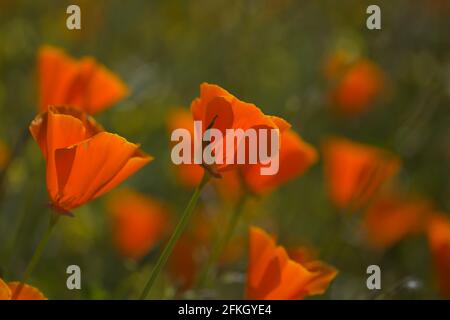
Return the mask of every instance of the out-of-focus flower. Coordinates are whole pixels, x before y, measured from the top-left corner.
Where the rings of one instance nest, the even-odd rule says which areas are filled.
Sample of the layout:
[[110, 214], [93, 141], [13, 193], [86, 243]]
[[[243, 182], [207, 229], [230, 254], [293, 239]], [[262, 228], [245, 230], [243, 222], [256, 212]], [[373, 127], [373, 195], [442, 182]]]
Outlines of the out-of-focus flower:
[[428, 238], [431, 251], [439, 288], [441, 295], [446, 298], [450, 298], [450, 218], [443, 213], [441, 214], [436, 214], [429, 220], [428, 229]]
[[[22, 286], [22, 288], [19, 294], [15, 299], [18, 300], [47, 300], [43, 293], [36, 288], [26, 284]], [[11, 300], [16, 289], [20, 286], [20, 282], [13, 282], [5, 283], [0, 277], [0, 300]]]
[[258, 194], [267, 193], [282, 184], [297, 177], [302, 174], [313, 164], [317, 161], [317, 152], [311, 145], [307, 143], [297, 134], [293, 130], [289, 129], [281, 133], [280, 138], [279, 163], [279, 171], [273, 175], [261, 175], [260, 170], [261, 166], [260, 164], [244, 166], [242, 170], [244, 180], [247, 188], [252, 192]]
[[359, 59], [352, 62], [348, 55], [344, 52], [341, 52], [331, 57], [326, 64], [325, 72], [327, 77], [332, 83], [332, 87], [330, 95], [333, 104], [335, 108], [340, 114], [350, 116], [357, 115], [367, 110], [377, 97], [382, 93], [385, 81], [385, 77], [381, 69], [373, 62], [367, 59]]
[[355, 59], [349, 51], [341, 49], [328, 56], [324, 64], [323, 72], [326, 79], [330, 81], [334, 81], [340, 77], [348, 67]]
[[7, 146], [4, 142], [0, 140], [0, 171], [3, 170], [8, 163], [9, 162], [10, 154], [9, 148]]
[[[207, 215], [204, 211], [200, 211], [195, 216], [195, 220], [191, 227], [176, 244], [172, 255], [169, 259], [168, 270], [171, 277], [177, 285], [179, 290], [183, 291], [192, 287], [208, 255], [208, 251], [211, 247], [211, 243], [215, 241], [215, 231], [220, 223], [221, 216], [213, 216]], [[219, 262], [222, 266], [232, 263], [242, 256], [243, 250], [243, 241], [242, 237], [234, 237], [227, 245], [221, 255]]]
[[76, 110], [64, 107], [50, 107], [47, 112], [38, 115], [31, 123], [30, 130], [33, 137], [40, 147], [46, 160], [46, 172], [47, 188], [51, 202], [51, 206], [62, 213], [67, 213], [71, 210], [88, 202], [100, 196], [113, 188], [153, 159], [140, 150], [138, 145], [129, 142], [118, 135], [106, 132], [90, 117], [84, 113]]
[[175, 246], [168, 263], [168, 271], [170, 276], [180, 291], [185, 291], [193, 286], [199, 269], [201, 264], [198, 254], [199, 254], [198, 247], [196, 241], [189, 236], [183, 235]]
[[363, 221], [363, 227], [370, 245], [376, 249], [382, 249], [390, 247], [409, 235], [416, 234], [425, 231], [425, 227], [428, 216], [433, 211], [433, 206], [429, 201], [416, 197], [400, 195], [392, 193], [386, 193], [376, 198], [370, 206], [365, 214]]
[[108, 202], [108, 210], [111, 216], [114, 242], [121, 255], [128, 258], [138, 260], [147, 254], [155, 245], [159, 241], [163, 238], [168, 228], [171, 215], [168, 208], [158, 201], [150, 197], [133, 191], [129, 189], [123, 189], [113, 193]]
[[[301, 299], [309, 295], [323, 294], [332, 280], [338, 272], [333, 268], [317, 261], [302, 261], [298, 262], [290, 258], [284, 248], [276, 245], [275, 240], [260, 228], [252, 227], [250, 230], [250, 241], [249, 262], [247, 278], [246, 295], [247, 299]], [[303, 260], [304, 257], [295, 256], [298, 260]]]
[[115, 103], [121, 99], [127, 94], [128, 90], [123, 81], [112, 72], [91, 57], [84, 57], [79, 60], [74, 59], [68, 55], [61, 49], [49, 46], [42, 46], [39, 51], [38, 56], [39, 100], [39, 112], [45, 112], [49, 106], [56, 105], [66, 105], [78, 108], [90, 114], [93, 114], [101, 111]]
[[398, 157], [384, 150], [371, 146], [358, 143], [342, 138], [333, 137], [327, 139], [323, 145], [323, 152], [325, 172], [329, 191], [331, 199], [336, 206], [342, 209], [348, 209], [355, 210], [359, 209], [368, 203], [378, 192], [383, 185], [399, 171], [401, 161]]
[[[200, 85], [200, 96], [193, 101], [191, 105], [191, 111], [194, 121], [202, 121], [202, 132], [198, 134], [202, 136], [207, 129], [212, 128], [219, 130], [222, 134], [222, 147], [227, 145], [227, 138], [231, 138], [226, 131], [228, 129], [240, 129], [244, 130], [251, 129], [277, 129], [281, 132], [290, 128], [290, 124], [280, 118], [265, 115], [256, 105], [241, 101], [231, 94], [219, 86], [206, 83]], [[217, 163], [212, 166], [211, 170], [221, 172], [239, 166], [227, 163], [226, 158], [226, 152], [222, 152], [222, 164]], [[234, 149], [236, 154], [237, 148]], [[235, 141], [234, 145], [238, 144]], [[246, 154], [249, 154], [247, 149]]]

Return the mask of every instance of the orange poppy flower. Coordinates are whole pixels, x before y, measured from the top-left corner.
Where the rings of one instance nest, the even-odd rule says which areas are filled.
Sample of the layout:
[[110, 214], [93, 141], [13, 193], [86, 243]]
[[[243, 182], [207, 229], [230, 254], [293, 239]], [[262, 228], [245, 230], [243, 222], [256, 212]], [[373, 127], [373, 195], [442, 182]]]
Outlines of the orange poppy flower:
[[330, 282], [337, 274], [336, 270], [321, 263], [313, 262], [305, 263], [296, 261], [290, 258], [284, 248], [276, 245], [274, 239], [261, 229], [256, 227], [250, 227], [250, 242], [249, 261], [247, 277], [246, 294], [247, 299], [287, 300], [296, 299], [301, 299], [309, 295], [314, 295], [323, 293], [327, 288]]
[[443, 213], [434, 215], [430, 220], [428, 226], [428, 234], [429, 244], [433, 258], [434, 267], [437, 277], [440, 292], [443, 297], [450, 298], [450, 218]]
[[260, 164], [251, 165], [247, 165], [243, 167], [242, 171], [245, 183], [249, 190], [256, 194], [267, 193], [283, 183], [292, 179], [302, 174], [313, 164], [317, 161], [317, 152], [311, 145], [302, 140], [302, 138], [292, 130], [289, 129], [281, 133], [280, 138], [279, 163], [279, 171], [274, 175], [260, 175]]
[[337, 269], [327, 264], [322, 261], [317, 259], [317, 255], [316, 251], [312, 248], [303, 246], [292, 249], [290, 249], [288, 253], [289, 257], [294, 261], [302, 265], [309, 271], [316, 274], [316, 276], [313, 281], [309, 285], [310, 295], [316, 295], [323, 294], [326, 290], [329, 284], [336, 277], [338, 273]]
[[390, 247], [409, 235], [419, 233], [423, 231], [428, 215], [433, 209], [431, 203], [423, 199], [416, 198], [393, 194], [383, 194], [372, 203], [365, 214], [363, 220], [363, 227], [367, 234], [367, 239], [372, 247], [376, 249], [382, 249]]
[[375, 98], [379, 96], [383, 89], [384, 77], [383, 73], [377, 65], [370, 61], [365, 59], [361, 59], [348, 67], [342, 75], [337, 80], [337, 82], [331, 93], [331, 96], [337, 111], [344, 115], [357, 115], [366, 110], [375, 99]]
[[[22, 289], [18, 297], [16, 297], [16, 300], [48, 300], [38, 289], [26, 284], [22, 288]], [[18, 282], [13, 282], [5, 283], [0, 277], [0, 300], [11, 300], [16, 289], [19, 287], [20, 283]]]
[[[181, 128], [189, 130], [192, 137], [194, 136], [194, 126], [192, 116], [190, 112], [185, 109], [181, 108], [177, 108], [170, 112], [167, 120], [167, 127], [170, 135], [175, 130]], [[195, 188], [200, 182], [202, 178], [204, 173], [204, 169], [200, 166], [192, 163], [193, 164], [180, 164], [176, 166], [176, 173], [179, 178], [181, 183], [185, 186], [191, 188]], [[192, 142], [192, 151], [193, 149], [193, 140]]]
[[71, 210], [87, 202], [100, 196], [113, 188], [153, 159], [141, 151], [138, 145], [129, 142], [118, 135], [102, 131], [101, 127], [90, 117], [80, 111], [64, 107], [50, 107], [47, 112], [38, 115], [31, 123], [30, 130], [34, 139], [39, 145], [46, 160], [47, 174], [46, 173], [47, 187], [52, 207], [63, 213], [67, 213]]
[[343, 138], [329, 138], [324, 143], [323, 148], [325, 167], [325, 173], [331, 198], [335, 205], [343, 209], [351, 209], [356, 210], [367, 204], [370, 199], [377, 193], [384, 183], [394, 176], [398, 171], [400, 167], [400, 159], [396, 156], [388, 152], [378, 148], [353, 142]]
[[[236, 171], [231, 170], [221, 173], [222, 178], [213, 181], [221, 196], [232, 201], [238, 199], [242, 192], [240, 177]], [[200, 182], [204, 174], [204, 170], [200, 165], [194, 164], [180, 164], [175, 166], [177, 176], [183, 185], [190, 188], [195, 188]], [[178, 108], [171, 111], [169, 114], [167, 122], [167, 127], [170, 135], [173, 131], [180, 128], [189, 130], [192, 137], [194, 134], [194, 129], [192, 115], [190, 112], [182, 108]], [[194, 148], [192, 141], [192, 149]]]
[[114, 240], [115, 244], [122, 256], [138, 260], [147, 254], [153, 248], [156, 243], [162, 239], [168, 228], [170, 215], [168, 209], [158, 201], [128, 189], [124, 189], [114, 193], [108, 202], [108, 210], [111, 214]]
[[[288, 129], [291, 125], [279, 118], [265, 115], [258, 107], [253, 104], [241, 101], [231, 94], [219, 86], [206, 83], [200, 85], [200, 96], [193, 101], [191, 105], [191, 111], [194, 121], [201, 121], [203, 125], [201, 135], [209, 128], [218, 129], [222, 134], [223, 138], [222, 145], [226, 146], [227, 133], [225, 129], [240, 129], [244, 130], [251, 129], [279, 129], [281, 132]], [[223, 164], [217, 164], [213, 170], [221, 172], [234, 167], [234, 166], [226, 163], [226, 152], [223, 152]], [[236, 149], [236, 143], [234, 143]]]
[[3, 170], [8, 163], [9, 162], [10, 154], [9, 148], [7, 146], [4, 142], [0, 140], [0, 171]]
[[128, 90], [126, 86], [115, 74], [99, 63], [93, 57], [84, 57], [79, 60], [76, 60], [69, 56], [61, 49], [49, 46], [44, 46], [39, 49], [38, 58], [39, 100], [39, 112], [45, 112], [50, 105], [67, 105], [79, 108], [87, 113], [92, 114], [99, 112], [103, 110], [121, 99], [126, 95]]

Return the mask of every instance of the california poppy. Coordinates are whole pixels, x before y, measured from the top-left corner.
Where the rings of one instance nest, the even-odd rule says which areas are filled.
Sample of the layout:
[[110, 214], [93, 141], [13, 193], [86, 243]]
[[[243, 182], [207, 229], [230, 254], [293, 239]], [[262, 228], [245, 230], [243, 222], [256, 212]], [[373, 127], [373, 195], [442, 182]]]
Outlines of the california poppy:
[[[236, 170], [229, 170], [225, 172], [221, 172], [221, 179], [215, 179], [213, 182], [221, 196], [225, 199], [230, 200], [237, 200], [242, 194], [241, 179]], [[183, 185], [190, 188], [195, 188], [200, 182], [204, 173], [203, 167], [197, 164], [185, 164], [183, 163], [175, 166], [175, 170], [177, 177], [181, 183]], [[167, 127], [170, 135], [174, 130], [182, 128], [188, 130], [193, 137], [194, 131], [192, 115], [190, 112], [182, 108], [177, 108], [172, 110], [171, 111], [167, 119]], [[192, 144], [192, 150], [194, 147], [192, 142]]]
[[108, 210], [111, 215], [114, 242], [121, 255], [133, 259], [138, 260], [148, 253], [151, 248], [160, 240], [162, 239], [168, 228], [170, 217], [169, 209], [162, 203], [152, 198], [128, 189], [123, 189], [113, 193], [109, 199], [108, 204]]
[[80, 111], [64, 107], [50, 107], [47, 112], [38, 115], [31, 123], [30, 130], [33, 137], [40, 147], [46, 160], [47, 174], [47, 188], [52, 207], [61, 212], [67, 213], [89, 201], [98, 197], [110, 190], [153, 159], [141, 151], [138, 146], [115, 134], [105, 132], [91, 117]]
[[432, 204], [427, 200], [415, 197], [396, 194], [391, 192], [383, 194], [375, 199], [368, 209], [363, 218], [363, 227], [370, 245], [377, 249], [382, 249], [387, 248], [395, 244], [406, 236], [418, 233], [424, 231], [424, 227], [430, 212], [433, 210]]
[[438, 282], [439, 290], [442, 296], [446, 298], [450, 298], [450, 219], [447, 215], [443, 214], [436, 214], [429, 220], [428, 229], [427, 227], [429, 244], [431, 251], [435, 270]]
[[[194, 136], [194, 125], [192, 116], [190, 112], [185, 109], [181, 108], [177, 108], [170, 111], [167, 120], [167, 128], [170, 134], [177, 129], [187, 129], [192, 136]], [[187, 187], [194, 188], [199, 184], [202, 178], [204, 173], [204, 169], [199, 165], [193, 163], [191, 164], [183, 163], [176, 166], [175, 170], [180, 181], [183, 185]], [[193, 151], [193, 141], [191, 145]]]
[[[21, 286], [22, 288], [18, 296], [14, 300], [47, 300], [43, 293], [36, 288], [26, 284]], [[11, 300], [15, 291], [20, 286], [20, 282], [13, 282], [5, 283], [0, 277], [0, 300]]]
[[277, 173], [273, 175], [261, 175], [260, 170], [261, 165], [259, 164], [243, 166], [242, 171], [244, 180], [247, 188], [252, 192], [258, 194], [265, 193], [275, 188], [281, 184], [298, 176], [305, 172], [317, 159], [317, 152], [311, 145], [306, 142], [296, 133], [293, 130], [289, 129], [282, 132], [280, 136], [279, 165], [279, 169]]
[[79, 60], [74, 59], [68, 55], [61, 49], [50, 46], [44, 46], [39, 49], [38, 59], [39, 97], [39, 111], [44, 113], [50, 105], [66, 105], [78, 108], [90, 114], [93, 114], [101, 111], [123, 98], [127, 93], [128, 89], [121, 79], [112, 72], [91, 57], [84, 57]]
[[246, 296], [249, 299], [267, 299], [282, 300], [301, 299], [309, 295], [322, 294], [327, 288], [329, 284], [338, 272], [333, 268], [317, 262], [298, 262], [289, 257], [285, 249], [281, 246], [277, 246], [274, 239], [261, 229], [256, 227], [250, 227], [250, 236], [249, 262], [247, 275]]
[[[306, 142], [296, 133], [290, 129], [285, 130], [280, 133], [279, 168], [277, 173], [273, 175], [260, 175], [261, 164], [251, 164], [239, 166], [239, 170], [230, 170], [221, 172], [222, 178], [214, 181], [218, 188], [221, 194], [230, 199], [237, 199], [242, 193], [244, 188], [256, 194], [265, 193], [275, 188], [281, 184], [300, 175], [310, 167], [317, 159], [317, 153], [313, 147]], [[192, 164], [181, 164], [177, 166], [177, 174], [183, 184], [190, 187], [195, 187], [200, 181], [204, 172], [200, 165]], [[176, 129], [181, 128], [188, 129], [192, 136], [194, 131], [192, 115], [183, 109], [179, 108], [172, 111], [168, 118], [168, 128], [170, 133]], [[275, 125], [285, 129], [286, 123], [281, 119], [275, 117], [271, 118]], [[245, 186], [241, 186], [243, 182]]]
[[[202, 121], [202, 132], [198, 134], [202, 136], [207, 129], [213, 128], [219, 130], [222, 134], [223, 139], [222, 143], [223, 147], [227, 145], [227, 139], [231, 138], [227, 132], [227, 129], [241, 130], [254, 129], [277, 129], [281, 132], [290, 128], [290, 124], [281, 118], [265, 115], [256, 105], [242, 101], [237, 98], [221, 87], [203, 82], [200, 87], [200, 96], [193, 101], [191, 105], [191, 110], [193, 121]], [[222, 163], [214, 166], [213, 171], [222, 172], [236, 166], [226, 162], [226, 152], [222, 153], [223, 159]], [[234, 143], [235, 149], [239, 141]]]
[[384, 150], [371, 146], [358, 143], [342, 138], [333, 137], [326, 140], [323, 146], [323, 150], [325, 171], [329, 192], [333, 203], [338, 207], [344, 209], [351, 209], [355, 210], [359, 209], [368, 203], [385, 183], [397, 173], [400, 167], [400, 159], [396, 156]]
[[332, 87], [331, 96], [332, 102], [337, 111], [341, 114], [350, 116], [359, 114], [367, 109], [382, 92], [385, 78], [380, 68], [373, 62], [367, 59], [360, 59], [348, 65], [344, 64], [350, 60], [345, 56], [340, 55], [334, 62], [328, 64], [328, 77], [332, 78], [333, 83]]

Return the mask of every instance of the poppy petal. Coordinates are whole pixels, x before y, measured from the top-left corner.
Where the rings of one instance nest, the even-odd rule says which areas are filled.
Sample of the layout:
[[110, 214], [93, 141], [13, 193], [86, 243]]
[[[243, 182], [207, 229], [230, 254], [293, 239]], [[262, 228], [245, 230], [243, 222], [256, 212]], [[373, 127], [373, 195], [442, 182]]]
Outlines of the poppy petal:
[[57, 150], [55, 156], [56, 170], [57, 174], [67, 175], [67, 168], [65, 165], [65, 161], [68, 157], [73, 159], [72, 165], [69, 176], [65, 179], [65, 183], [59, 191], [60, 198], [58, 200], [63, 209], [77, 207], [109, 190], [145, 164], [151, 159], [148, 156], [138, 153], [138, 146], [127, 141], [123, 138], [117, 135], [105, 132], [101, 132], [93, 137], [73, 146], [66, 148]]
[[10, 300], [12, 295], [11, 289], [9, 287], [0, 277], [0, 300]]
[[[16, 297], [16, 300], [47, 300], [43, 293], [36, 288], [26, 284], [24, 284], [22, 288], [18, 297]], [[17, 288], [22, 284], [19, 282], [11, 282], [7, 284], [13, 293]]]

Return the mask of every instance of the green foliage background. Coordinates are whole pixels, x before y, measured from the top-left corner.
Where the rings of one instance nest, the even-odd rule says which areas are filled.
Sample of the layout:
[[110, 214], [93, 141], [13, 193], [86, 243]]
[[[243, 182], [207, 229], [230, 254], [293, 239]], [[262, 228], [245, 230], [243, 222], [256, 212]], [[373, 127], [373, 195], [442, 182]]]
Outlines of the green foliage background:
[[[169, 203], [179, 214], [189, 198], [191, 192], [180, 187], [173, 172], [165, 120], [170, 107], [189, 106], [204, 81], [219, 84], [243, 100], [255, 103], [267, 113], [279, 115], [289, 120], [304, 139], [317, 147], [327, 134], [336, 134], [389, 149], [400, 155], [404, 163], [399, 182], [405, 190], [430, 197], [443, 212], [450, 212], [449, 158], [450, 140], [450, 9], [433, 10], [433, 5], [443, 1], [375, 1], [382, 9], [382, 31], [370, 31], [365, 28], [366, 7], [374, 1], [346, 0], [342, 1], [242, 0], [158, 1], [44, 1], [21, 0], [0, 2], [0, 138], [12, 148], [35, 115], [37, 109], [35, 61], [37, 50], [42, 43], [61, 46], [74, 56], [92, 55], [121, 76], [130, 87], [132, 95], [95, 118], [108, 129], [141, 144], [145, 150], [157, 159], [125, 183], [133, 188]], [[337, 267], [340, 272], [327, 294], [318, 298], [344, 299], [395, 298], [437, 298], [432, 275], [430, 258], [425, 237], [410, 238], [384, 253], [371, 252], [359, 242], [356, 233], [359, 217], [343, 217], [336, 214], [324, 188], [323, 166], [321, 161], [303, 177], [285, 185], [270, 196], [260, 199], [252, 223], [263, 226], [279, 235], [279, 242], [286, 244], [309, 243], [321, 249], [323, 259]], [[52, 299], [80, 299], [135, 298], [148, 274], [159, 250], [155, 248], [140, 264], [123, 261], [112, 248], [109, 223], [102, 198], [77, 210], [73, 219], [65, 219], [57, 229], [30, 282]], [[13, 163], [7, 177], [0, 207], [0, 267], [4, 277], [18, 280], [48, 220], [43, 160], [35, 143], [29, 139], [23, 152]], [[379, 102], [369, 113], [350, 120], [337, 117], [330, 112], [327, 97], [327, 84], [321, 73], [326, 56], [339, 48], [345, 48], [374, 60], [388, 74], [390, 98]], [[183, 297], [242, 298], [246, 260], [229, 267], [207, 293], [189, 292]], [[383, 291], [370, 293], [365, 286], [366, 266], [379, 263], [383, 273]], [[82, 269], [83, 289], [79, 292], [66, 290], [66, 266], [77, 263]], [[70, 31], [65, 28], [66, 9], [69, 4], [79, 4], [82, 12], [82, 31]], [[153, 297], [172, 298], [174, 292], [163, 276]], [[245, 234], [247, 225], [242, 225], [238, 232]]]

